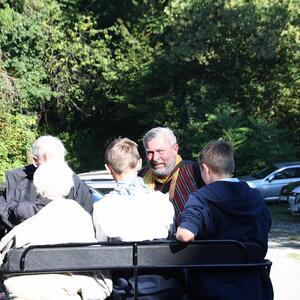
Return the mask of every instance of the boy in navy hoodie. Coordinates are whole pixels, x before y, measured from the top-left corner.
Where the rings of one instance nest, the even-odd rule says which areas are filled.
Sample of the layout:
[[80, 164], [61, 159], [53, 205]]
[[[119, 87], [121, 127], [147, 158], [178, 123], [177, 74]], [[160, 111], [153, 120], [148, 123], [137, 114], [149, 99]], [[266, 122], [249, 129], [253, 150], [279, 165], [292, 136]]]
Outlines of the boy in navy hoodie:
[[[197, 239], [232, 239], [244, 242], [254, 242], [260, 245], [267, 254], [268, 235], [271, 225], [270, 213], [258, 191], [249, 187], [248, 184], [232, 177], [235, 168], [233, 147], [230, 143], [220, 140], [209, 142], [200, 153], [199, 162], [202, 177], [207, 185], [199, 189], [191, 194], [180, 216], [179, 226], [175, 237], [180, 241], [187, 242]], [[189, 273], [191, 299], [236, 300], [266, 300], [273, 299], [273, 291], [271, 282], [267, 271], [263, 270], [260, 272], [246, 271], [231, 271], [214, 272], [206, 271], [193, 271]]]

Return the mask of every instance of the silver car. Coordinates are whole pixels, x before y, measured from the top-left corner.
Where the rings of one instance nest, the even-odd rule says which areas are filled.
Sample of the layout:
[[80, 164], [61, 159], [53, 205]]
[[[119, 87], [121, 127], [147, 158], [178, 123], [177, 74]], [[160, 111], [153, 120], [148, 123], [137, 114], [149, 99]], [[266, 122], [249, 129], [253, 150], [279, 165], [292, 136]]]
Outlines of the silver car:
[[116, 185], [116, 183], [111, 175], [105, 170], [100, 170], [98, 171], [92, 171], [78, 174], [79, 178], [84, 181], [87, 185], [104, 195], [108, 193], [113, 190]]
[[240, 180], [246, 181], [250, 187], [258, 189], [261, 193], [266, 202], [271, 202], [278, 201], [283, 187], [287, 184], [291, 182], [300, 180], [300, 161], [295, 161], [291, 162], [283, 162], [275, 163], [254, 174], [248, 176], [244, 176], [240, 177]]

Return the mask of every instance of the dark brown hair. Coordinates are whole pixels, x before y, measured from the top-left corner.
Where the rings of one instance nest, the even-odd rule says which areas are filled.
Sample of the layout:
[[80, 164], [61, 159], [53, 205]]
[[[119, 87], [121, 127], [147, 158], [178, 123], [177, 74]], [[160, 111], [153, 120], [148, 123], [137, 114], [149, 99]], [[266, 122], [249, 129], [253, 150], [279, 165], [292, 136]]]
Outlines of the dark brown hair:
[[218, 174], [233, 174], [235, 167], [234, 156], [234, 152], [233, 145], [227, 141], [221, 140], [215, 140], [208, 143], [202, 150], [199, 157], [198, 161], [200, 165], [204, 163], [214, 172]]

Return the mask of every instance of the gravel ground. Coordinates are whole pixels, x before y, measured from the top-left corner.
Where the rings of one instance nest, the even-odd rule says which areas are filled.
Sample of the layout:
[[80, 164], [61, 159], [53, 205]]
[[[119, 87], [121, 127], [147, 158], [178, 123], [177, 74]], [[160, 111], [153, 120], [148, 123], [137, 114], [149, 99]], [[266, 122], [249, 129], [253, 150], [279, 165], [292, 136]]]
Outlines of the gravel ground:
[[273, 224], [269, 239], [269, 249], [266, 257], [272, 261], [271, 275], [274, 291], [274, 300], [300, 300], [300, 217], [299, 219], [299, 223], [277, 222]]

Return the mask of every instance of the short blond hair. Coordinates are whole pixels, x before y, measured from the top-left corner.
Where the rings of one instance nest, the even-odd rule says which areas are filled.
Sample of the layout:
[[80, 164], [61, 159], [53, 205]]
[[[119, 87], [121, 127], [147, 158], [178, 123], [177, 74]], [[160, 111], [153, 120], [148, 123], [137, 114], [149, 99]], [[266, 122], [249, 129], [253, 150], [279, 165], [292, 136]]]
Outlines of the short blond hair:
[[130, 139], [126, 138], [118, 138], [111, 142], [107, 148], [105, 152], [105, 160], [106, 164], [113, 168], [116, 173], [121, 174], [125, 172], [129, 169], [133, 169], [136, 168], [140, 160], [140, 156], [138, 150], [138, 145]]

